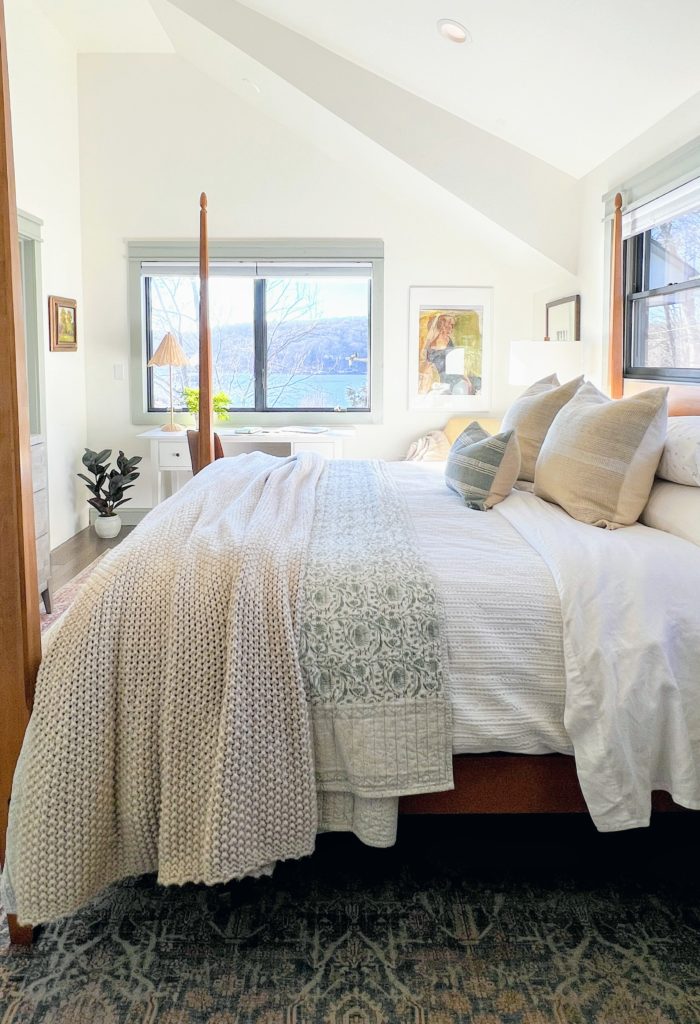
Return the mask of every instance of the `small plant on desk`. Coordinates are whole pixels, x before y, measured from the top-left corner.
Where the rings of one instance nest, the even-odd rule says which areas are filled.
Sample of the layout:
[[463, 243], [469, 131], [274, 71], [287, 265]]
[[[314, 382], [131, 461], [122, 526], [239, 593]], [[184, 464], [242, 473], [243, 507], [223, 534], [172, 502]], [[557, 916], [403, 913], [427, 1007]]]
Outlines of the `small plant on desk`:
[[[214, 415], [218, 420], [225, 421], [229, 420], [229, 407], [231, 403], [230, 397], [225, 391], [221, 391], [214, 394], [212, 399]], [[199, 389], [185, 386], [182, 392], [183, 399], [189, 412], [194, 415], [196, 421], [198, 421], [199, 405]]]
[[109, 469], [112, 451], [107, 449], [97, 452], [86, 448], [81, 461], [94, 480], [90, 479], [82, 473], [77, 474], [85, 483], [92, 496], [87, 502], [99, 513], [95, 523], [95, 531], [101, 538], [113, 538], [119, 534], [122, 524], [121, 518], [116, 509], [131, 499], [131, 495], [124, 497], [124, 493], [141, 474], [133, 468], [143, 459], [140, 455], [128, 459], [123, 451], [119, 451], [116, 469]]

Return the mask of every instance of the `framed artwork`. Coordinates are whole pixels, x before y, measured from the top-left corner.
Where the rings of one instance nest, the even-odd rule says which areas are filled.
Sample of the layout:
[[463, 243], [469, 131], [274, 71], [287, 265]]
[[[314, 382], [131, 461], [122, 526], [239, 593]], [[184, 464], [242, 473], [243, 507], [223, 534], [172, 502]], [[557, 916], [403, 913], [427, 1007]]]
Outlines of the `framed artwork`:
[[487, 410], [490, 405], [490, 390], [493, 289], [488, 287], [410, 287], [409, 328], [410, 343], [409, 366], [409, 408], [450, 412]]
[[49, 296], [49, 335], [50, 351], [77, 351], [77, 304], [76, 300], [55, 296]]
[[546, 303], [546, 314], [545, 341], [580, 341], [580, 295], [573, 295]]

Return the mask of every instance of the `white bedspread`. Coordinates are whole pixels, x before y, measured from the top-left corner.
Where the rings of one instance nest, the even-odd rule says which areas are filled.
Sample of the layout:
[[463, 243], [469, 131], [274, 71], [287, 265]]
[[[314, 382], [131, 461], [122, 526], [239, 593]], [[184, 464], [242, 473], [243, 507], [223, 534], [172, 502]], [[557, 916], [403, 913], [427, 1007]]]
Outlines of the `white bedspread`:
[[453, 718], [453, 750], [454, 754], [502, 751], [523, 754], [574, 753], [563, 722], [566, 685], [560, 599], [550, 571], [532, 546], [495, 510], [487, 513], [467, 509], [462, 499], [444, 485], [444, 463], [393, 463], [389, 468], [406, 498], [423, 556], [435, 580], [444, 610]]
[[610, 831], [648, 825], [651, 790], [665, 790], [682, 806], [700, 810], [700, 548], [673, 536], [639, 525], [615, 531], [597, 530], [572, 519], [562, 510], [531, 495], [512, 494], [498, 509], [537, 552], [548, 566], [558, 589], [562, 610], [567, 683], [564, 723], [574, 746], [579, 779], [592, 818], [599, 830]]

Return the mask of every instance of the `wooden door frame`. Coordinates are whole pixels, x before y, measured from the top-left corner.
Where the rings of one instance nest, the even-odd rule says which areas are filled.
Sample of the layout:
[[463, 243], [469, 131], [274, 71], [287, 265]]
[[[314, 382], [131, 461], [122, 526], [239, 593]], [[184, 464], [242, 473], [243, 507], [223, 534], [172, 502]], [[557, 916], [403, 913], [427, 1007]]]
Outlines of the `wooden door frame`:
[[[0, 534], [2, 550], [0, 561], [0, 815], [0, 861], [4, 862], [8, 807], [14, 770], [33, 702], [34, 686], [41, 653], [29, 431], [29, 408], [20, 275], [19, 247], [8, 75], [7, 42], [3, 0], [0, 0], [0, 468]], [[31, 942], [31, 929], [18, 927], [16, 920], [8, 916], [12, 942]]]

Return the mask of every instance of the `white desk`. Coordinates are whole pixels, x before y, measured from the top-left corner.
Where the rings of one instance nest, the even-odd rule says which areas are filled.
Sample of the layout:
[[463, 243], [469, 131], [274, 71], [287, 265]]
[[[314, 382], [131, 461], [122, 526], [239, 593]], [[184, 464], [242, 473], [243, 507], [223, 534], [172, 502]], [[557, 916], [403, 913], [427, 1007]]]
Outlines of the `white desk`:
[[[304, 451], [312, 451], [332, 459], [343, 458], [343, 440], [354, 435], [353, 428], [329, 429], [320, 434], [294, 430], [264, 429], [252, 434], [236, 433], [234, 428], [222, 428], [217, 425], [216, 432], [220, 436], [225, 456], [230, 456], [261, 449], [275, 455], [287, 456]], [[191, 464], [186, 432], [169, 432], [156, 428], [142, 433], [138, 437], [150, 441], [150, 467], [153, 505], [158, 504], [164, 497], [164, 478], [167, 473], [170, 493], [177, 490], [191, 473]]]

